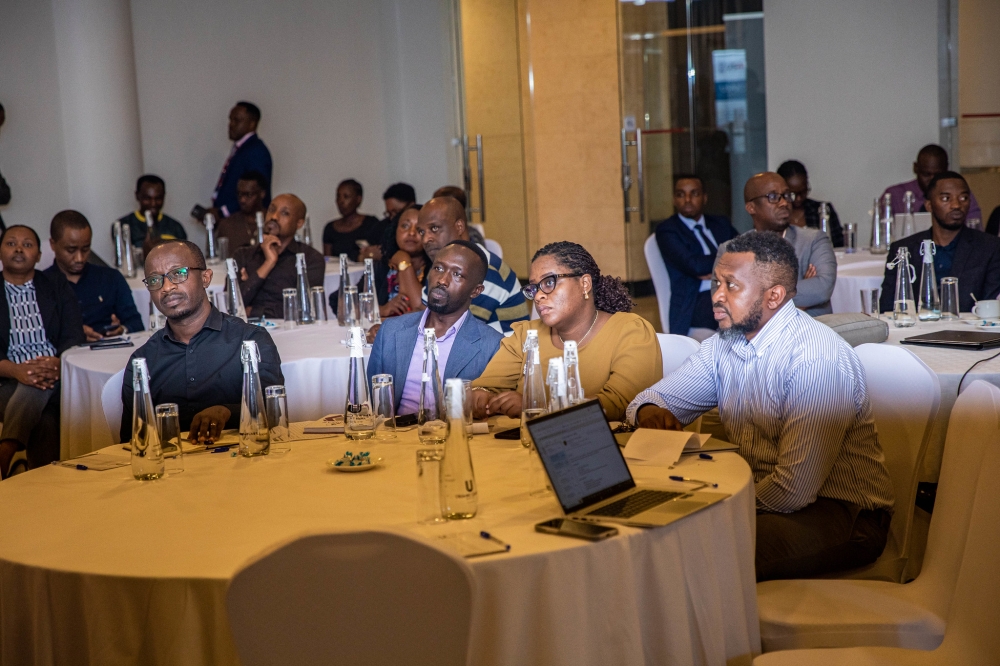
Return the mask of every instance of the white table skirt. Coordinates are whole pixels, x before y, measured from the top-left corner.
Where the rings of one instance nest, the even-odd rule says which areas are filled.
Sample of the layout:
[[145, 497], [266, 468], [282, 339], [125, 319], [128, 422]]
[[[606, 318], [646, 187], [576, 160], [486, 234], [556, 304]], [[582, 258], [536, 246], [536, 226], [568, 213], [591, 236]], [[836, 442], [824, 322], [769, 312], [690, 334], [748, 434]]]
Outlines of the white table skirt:
[[217, 454], [187, 455], [185, 473], [155, 482], [134, 482], [128, 467], [98, 473], [51, 466], [0, 483], [0, 503], [7, 508], [0, 550], [0, 664], [238, 664], [224, 611], [227, 582], [249, 559], [273, 545], [305, 532], [386, 527], [428, 535], [486, 529], [513, 545], [510, 553], [469, 560], [478, 585], [471, 662], [478, 665], [747, 664], [760, 650], [754, 569], [754, 499], [750, 469], [735, 453], [720, 454], [714, 463], [686, 458], [675, 472], [653, 467], [633, 468], [637, 482], [664, 485], [670, 472], [712, 480], [733, 497], [671, 525], [649, 530], [621, 527], [619, 536], [597, 544], [534, 532], [533, 524], [560, 514], [554, 498], [533, 498], [527, 494], [527, 454], [518, 444], [478, 435], [471, 444], [480, 493], [478, 517], [428, 528], [415, 525], [415, 437], [411, 431], [395, 442], [371, 445], [372, 454], [386, 458], [384, 468], [351, 475], [327, 471], [323, 462], [357, 446], [339, 437], [293, 443], [289, 454], [252, 460]]
[[[348, 349], [340, 342], [347, 338], [347, 330], [333, 322], [323, 325], [302, 326], [292, 330], [279, 328], [269, 329], [282, 361], [282, 367], [288, 398], [290, 418], [294, 421], [315, 420], [328, 413], [342, 413], [346, 396], [346, 381], [349, 365]], [[64, 353], [62, 365], [61, 416], [61, 457], [65, 459], [101, 448], [112, 443], [101, 400], [102, 387], [113, 375], [125, 367], [131, 354], [145, 342], [149, 333], [133, 334], [135, 347], [94, 351], [87, 348], [77, 348]]]
[[[125, 278], [132, 291], [133, 299], [140, 314], [144, 325], [148, 330], [149, 322], [150, 302], [149, 293], [142, 281], [142, 271], [140, 270], [135, 278]], [[327, 257], [326, 262], [326, 271], [323, 285], [327, 296], [339, 290], [340, 276], [340, 269], [339, 258]], [[221, 292], [225, 289], [226, 271], [224, 263], [210, 267], [213, 272], [212, 280], [208, 290], [210, 296]], [[364, 272], [364, 263], [349, 262], [348, 267], [349, 275], [352, 282], [356, 282]], [[333, 314], [328, 305], [328, 314], [332, 318]]]
[[861, 304], [860, 291], [864, 288], [878, 288], [882, 285], [885, 269], [886, 255], [873, 255], [866, 249], [853, 254], [846, 254], [839, 249], [836, 253], [838, 265], [837, 278], [834, 290], [831, 296], [831, 305], [833, 313], [848, 313], [861, 312]]

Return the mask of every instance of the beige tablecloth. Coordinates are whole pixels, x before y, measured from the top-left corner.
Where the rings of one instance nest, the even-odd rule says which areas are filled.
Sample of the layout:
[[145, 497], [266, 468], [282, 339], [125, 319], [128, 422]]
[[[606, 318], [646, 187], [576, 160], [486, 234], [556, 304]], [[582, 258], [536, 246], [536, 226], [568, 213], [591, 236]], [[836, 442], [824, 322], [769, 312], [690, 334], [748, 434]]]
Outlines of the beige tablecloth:
[[[288, 331], [280, 327], [268, 329], [278, 349], [288, 397], [290, 418], [294, 421], [315, 420], [327, 414], [343, 412], [349, 363], [349, 352], [341, 342], [347, 338], [347, 330], [333, 323], [303, 326]], [[62, 361], [61, 403], [61, 457], [65, 459], [101, 448], [112, 443], [101, 400], [101, 392], [106, 382], [126, 365], [131, 354], [149, 338], [149, 332], [133, 335], [135, 347], [94, 351], [87, 348], [77, 348], [64, 353]]]
[[486, 529], [512, 545], [510, 553], [469, 560], [477, 580], [477, 611], [472, 640], [475, 664], [539, 665], [746, 664], [760, 650], [753, 555], [754, 500], [750, 469], [735, 453], [719, 454], [715, 462], [685, 459], [676, 471], [651, 467], [632, 468], [638, 483], [666, 482], [671, 472], [716, 481], [731, 498], [666, 527], [648, 530], [621, 527], [619, 536], [597, 544], [534, 532], [533, 525], [560, 513], [554, 498], [531, 498], [527, 492], [527, 452], [516, 443], [478, 435], [471, 444], [480, 493], [479, 513], [475, 519], [431, 527], [415, 526], [415, 438], [410, 432], [396, 442], [371, 445], [372, 455], [385, 458], [385, 467], [356, 475], [327, 471], [323, 461], [359, 448], [340, 437], [294, 443], [286, 456], [251, 460], [207, 453], [186, 456], [185, 472], [156, 482], [134, 482], [127, 467], [98, 473], [53, 466], [22, 474], [0, 484], [0, 503], [6, 510], [0, 545], [0, 664], [237, 664], [224, 608], [227, 582], [245, 562], [271, 545], [307, 531], [358, 529], [385, 526], [433, 535], [445, 532]]

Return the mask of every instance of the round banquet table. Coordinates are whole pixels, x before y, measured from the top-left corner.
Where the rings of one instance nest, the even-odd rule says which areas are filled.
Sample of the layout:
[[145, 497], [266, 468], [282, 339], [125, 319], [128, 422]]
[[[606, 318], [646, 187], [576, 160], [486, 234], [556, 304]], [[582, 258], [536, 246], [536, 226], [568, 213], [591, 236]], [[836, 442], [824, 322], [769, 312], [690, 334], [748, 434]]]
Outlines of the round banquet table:
[[[349, 366], [349, 351], [342, 342], [347, 338], [347, 330], [333, 322], [320, 325], [301, 326], [290, 330], [283, 329], [278, 320], [279, 327], [267, 329], [279, 350], [287, 393], [290, 418], [294, 421], [316, 420], [329, 413], [342, 413], [346, 397], [346, 385]], [[67, 351], [62, 358], [61, 405], [61, 459], [70, 458], [113, 444], [101, 401], [101, 393], [105, 383], [115, 374], [124, 369], [132, 353], [144, 344], [150, 333], [132, 334], [134, 346], [94, 351], [84, 346]]]
[[[132, 291], [133, 298], [144, 325], [148, 330], [149, 322], [150, 302], [149, 293], [142, 281], [141, 269], [134, 278], [125, 278]], [[340, 276], [340, 265], [339, 258], [333, 257], [327, 257], [324, 287], [327, 297], [334, 292], [339, 290]], [[225, 263], [208, 267], [213, 270], [212, 280], [208, 290], [210, 296], [221, 292], [225, 289], [226, 274]], [[364, 263], [348, 262], [348, 270], [351, 281], [356, 282], [364, 272]], [[328, 307], [328, 317], [334, 318], [333, 312]]]
[[867, 248], [852, 254], [846, 254], [841, 248], [835, 251], [838, 266], [836, 283], [831, 298], [832, 313], [846, 313], [861, 312], [860, 289], [865, 288], [879, 288], [882, 284], [888, 255], [872, 255]]
[[[932, 423], [927, 449], [920, 473], [920, 481], [934, 482], [938, 480], [949, 418], [958, 394], [958, 385], [963, 373], [978, 361], [998, 354], [1000, 347], [981, 351], [911, 345], [902, 345], [926, 363], [938, 376], [941, 392], [941, 400], [938, 414]], [[980, 321], [967, 312], [962, 314], [963, 321], [937, 322], [919, 322], [911, 328], [894, 328], [892, 314], [881, 315], [889, 323], [889, 337], [885, 344], [900, 345], [903, 338], [943, 330], [986, 330], [1000, 333], [1000, 329], [983, 329], [970, 324]], [[1000, 387], [1000, 357], [980, 363], [968, 375], [961, 386], [966, 387], [975, 379], [982, 379]]]
[[[560, 514], [555, 499], [528, 496], [527, 453], [518, 444], [479, 434], [471, 443], [480, 501], [476, 518], [433, 526], [416, 526], [415, 434], [410, 431], [391, 443], [374, 443], [369, 450], [386, 465], [358, 475], [328, 471], [323, 462], [359, 447], [340, 436], [293, 442], [289, 454], [252, 459], [204, 453], [185, 456], [185, 472], [153, 482], [133, 481], [128, 467], [96, 472], [49, 465], [0, 483], [0, 504], [7, 506], [0, 549], [0, 664], [238, 664], [224, 606], [228, 581], [251, 557], [300, 534], [390, 527], [427, 537], [485, 529], [513, 546], [509, 553], [468, 559], [477, 583], [470, 663], [479, 665], [748, 664], [760, 648], [754, 569], [754, 496], [750, 467], [735, 453], [721, 453], [713, 463], [688, 456], [672, 472], [662, 467], [632, 467], [636, 482], [670, 487], [669, 473], [716, 481], [730, 498], [670, 525], [648, 530], [620, 527], [620, 535], [598, 543], [536, 533], [532, 525]], [[117, 445], [104, 451], [126, 456]]]

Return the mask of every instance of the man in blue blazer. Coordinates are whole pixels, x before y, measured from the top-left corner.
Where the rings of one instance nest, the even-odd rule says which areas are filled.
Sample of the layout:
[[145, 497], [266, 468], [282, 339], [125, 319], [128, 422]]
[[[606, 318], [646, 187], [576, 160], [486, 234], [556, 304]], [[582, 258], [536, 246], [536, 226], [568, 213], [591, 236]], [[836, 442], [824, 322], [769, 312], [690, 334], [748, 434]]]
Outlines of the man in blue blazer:
[[669, 318], [670, 334], [688, 335], [691, 328], [718, 329], [712, 312], [711, 291], [711, 276], [719, 245], [739, 234], [726, 217], [702, 214], [707, 198], [701, 177], [691, 174], [677, 174], [674, 178], [674, 201], [675, 214], [658, 225], [655, 232], [657, 243], [669, 273], [671, 292]]
[[237, 192], [237, 182], [244, 173], [251, 171], [257, 171], [264, 175], [267, 183], [263, 205], [266, 211], [271, 199], [272, 160], [269, 150], [256, 133], [261, 116], [259, 108], [250, 102], [240, 101], [234, 106], [229, 115], [228, 135], [234, 145], [220, 175], [213, 197], [213, 206], [220, 211], [222, 217], [227, 217], [240, 209]]
[[481, 293], [488, 268], [488, 261], [481, 249], [469, 241], [457, 240], [438, 251], [428, 273], [427, 310], [386, 319], [377, 333], [368, 363], [368, 381], [376, 374], [388, 373], [394, 377], [394, 399], [397, 414], [412, 414], [418, 412], [423, 366], [423, 345], [424, 329], [434, 328], [438, 347], [438, 364], [442, 382], [449, 378], [476, 379], [499, 348], [503, 335], [469, 313], [472, 300]]

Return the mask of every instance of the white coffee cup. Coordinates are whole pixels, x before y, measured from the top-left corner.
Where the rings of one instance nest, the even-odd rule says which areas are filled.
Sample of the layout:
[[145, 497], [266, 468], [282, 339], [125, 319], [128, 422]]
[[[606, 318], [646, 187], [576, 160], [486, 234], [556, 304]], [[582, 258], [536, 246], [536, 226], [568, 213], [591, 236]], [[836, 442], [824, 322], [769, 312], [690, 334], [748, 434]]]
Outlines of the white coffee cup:
[[1000, 318], [1000, 300], [979, 300], [972, 309], [972, 313], [978, 317], [985, 319]]

